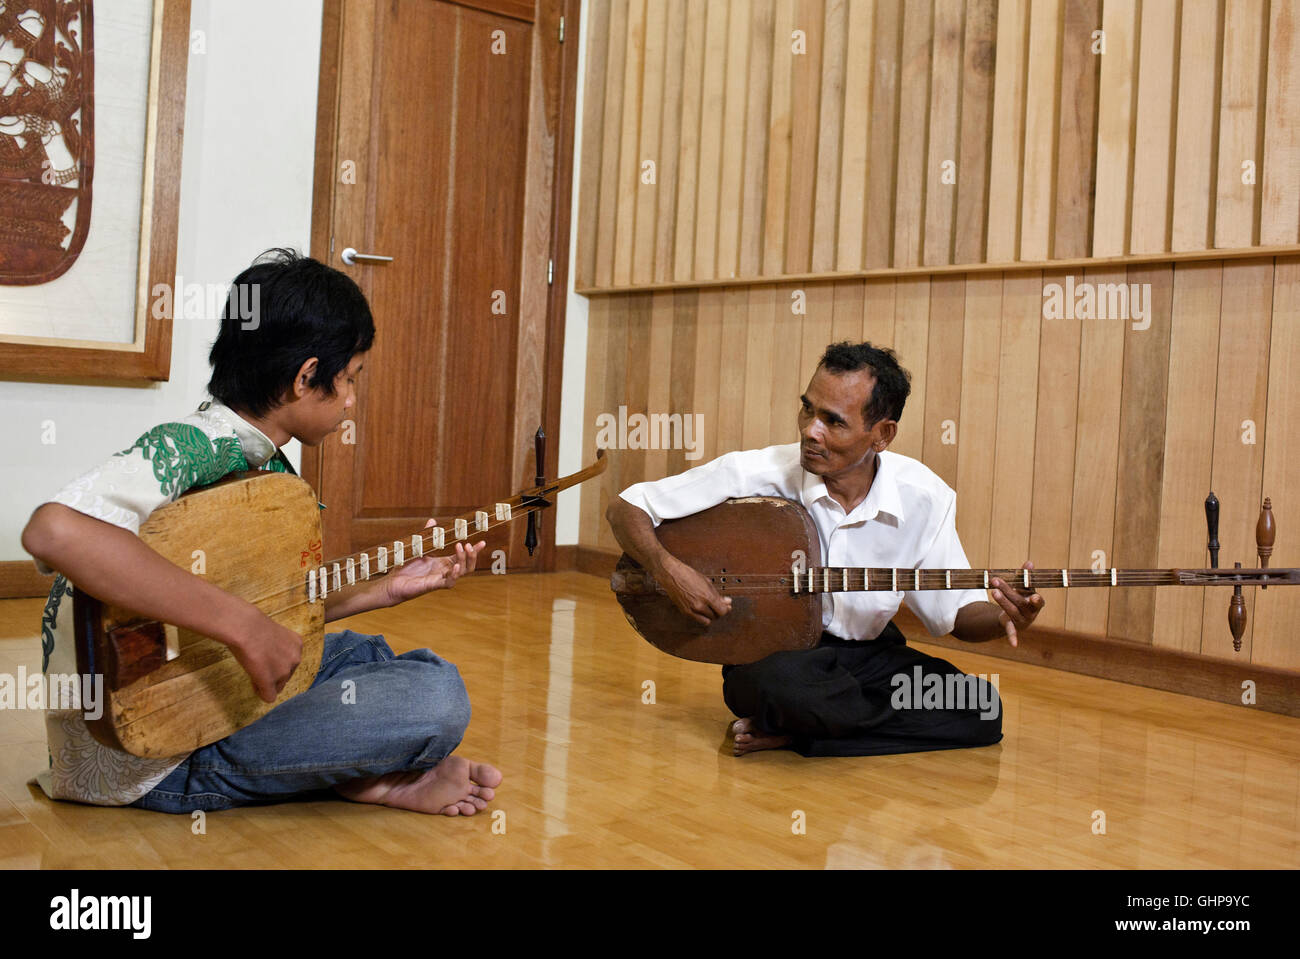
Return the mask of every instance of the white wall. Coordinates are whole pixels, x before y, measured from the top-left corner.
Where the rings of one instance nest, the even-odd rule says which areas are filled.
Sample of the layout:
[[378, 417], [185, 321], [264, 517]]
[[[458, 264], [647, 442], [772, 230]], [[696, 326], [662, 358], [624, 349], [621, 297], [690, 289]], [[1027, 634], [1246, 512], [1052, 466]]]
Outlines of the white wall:
[[[260, 252], [274, 245], [308, 250], [322, 0], [193, 0], [191, 31], [202, 31], [203, 52], [189, 57], [184, 150], [180, 197], [177, 273], [186, 283], [227, 284]], [[0, 382], [0, 490], [0, 560], [26, 559], [19, 535], [33, 509], [78, 474], [131, 443], [149, 427], [192, 411], [205, 397], [209, 370], [206, 355], [217, 332], [216, 319], [178, 320], [174, 325], [170, 381], [138, 387]], [[53, 421], [55, 443], [41, 443], [44, 421]], [[287, 453], [297, 465], [299, 455], [294, 442]]]
[[[587, 42], [588, 0], [582, 0], [580, 17], [579, 48], [573, 163], [571, 237], [562, 382], [559, 475], [565, 475], [580, 469], [594, 458], [594, 451], [584, 427], [585, 383], [587, 342], [588, 298], [575, 294], [578, 213], [580, 204], [580, 167]], [[579, 537], [580, 496], [589, 491], [594, 497], [599, 479], [560, 493], [556, 507], [556, 545], [577, 544]]]

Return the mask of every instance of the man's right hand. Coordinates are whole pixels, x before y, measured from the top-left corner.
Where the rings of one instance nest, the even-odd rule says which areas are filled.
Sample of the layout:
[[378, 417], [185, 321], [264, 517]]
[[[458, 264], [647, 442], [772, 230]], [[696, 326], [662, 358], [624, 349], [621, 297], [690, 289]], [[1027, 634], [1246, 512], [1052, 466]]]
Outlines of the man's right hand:
[[258, 611], [252, 620], [249, 628], [242, 632], [238, 639], [229, 643], [228, 648], [249, 676], [256, 694], [265, 702], [274, 702], [301, 662], [303, 642], [300, 636], [289, 629], [280, 625]]
[[720, 594], [705, 576], [673, 556], [665, 561], [661, 569], [655, 572], [655, 577], [673, 602], [682, 612], [702, 625], [710, 625], [712, 621], [730, 612], [732, 600]]

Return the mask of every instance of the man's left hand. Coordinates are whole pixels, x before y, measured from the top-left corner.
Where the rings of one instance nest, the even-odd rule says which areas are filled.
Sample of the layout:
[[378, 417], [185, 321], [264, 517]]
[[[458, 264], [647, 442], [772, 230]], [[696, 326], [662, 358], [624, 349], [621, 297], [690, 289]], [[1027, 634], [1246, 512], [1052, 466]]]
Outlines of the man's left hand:
[[[999, 621], [1006, 633], [1007, 639], [1013, 647], [1018, 645], [1017, 633], [1018, 629], [1027, 629], [1032, 623], [1045, 604], [1043, 597], [1031, 589], [1027, 590], [1020, 585], [1010, 586], [1002, 578], [994, 577], [990, 582], [993, 600], [1002, 610], [999, 616]], [[1028, 561], [1023, 564], [1022, 569], [1033, 570], [1033, 563]]]

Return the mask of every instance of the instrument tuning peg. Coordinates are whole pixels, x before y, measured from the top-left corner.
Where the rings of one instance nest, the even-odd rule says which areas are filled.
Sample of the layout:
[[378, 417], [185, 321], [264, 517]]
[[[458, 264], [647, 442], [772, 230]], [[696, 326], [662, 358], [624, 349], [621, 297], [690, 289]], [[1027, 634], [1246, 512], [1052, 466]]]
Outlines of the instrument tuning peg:
[[[1261, 569], [1267, 569], [1275, 541], [1276, 531], [1270, 498], [1265, 496], [1256, 529], [1257, 550]], [[1260, 589], [1267, 589], [1267, 584], [1262, 584]]]
[[1205, 510], [1208, 534], [1208, 548], [1210, 556], [1210, 568], [1218, 569], [1218, 557], [1220, 546], [1218, 539], [1219, 502], [1212, 490], [1205, 500]]
[[[1234, 586], [1234, 592], [1230, 602], [1228, 618], [1231, 633], [1233, 637], [1233, 647], [1235, 652], [1240, 652], [1247, 618], [1245, 603], [1240, 584]], [[1236, 561], [1234, 568], [1241, 569], [1241, 563]]]

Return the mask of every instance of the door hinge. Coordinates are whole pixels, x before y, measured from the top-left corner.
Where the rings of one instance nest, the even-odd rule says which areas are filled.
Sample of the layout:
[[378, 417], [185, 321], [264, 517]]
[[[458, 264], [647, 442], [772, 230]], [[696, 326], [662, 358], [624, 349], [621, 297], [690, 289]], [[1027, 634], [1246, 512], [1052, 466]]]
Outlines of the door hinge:
[[548, 286], [552, 285], [554, 272], [553, 266], [553, 259], [548, 260], [548, 265], [547, 280]]
[[565, 19], [562, 15], [559, 20], [559, 25], [558, 38], [560, 43], [563, 43], [565, 38]]

